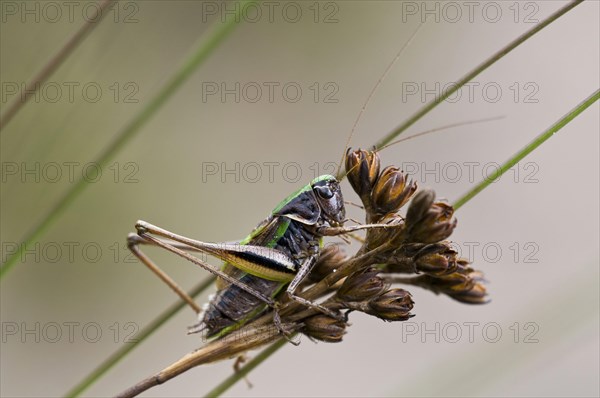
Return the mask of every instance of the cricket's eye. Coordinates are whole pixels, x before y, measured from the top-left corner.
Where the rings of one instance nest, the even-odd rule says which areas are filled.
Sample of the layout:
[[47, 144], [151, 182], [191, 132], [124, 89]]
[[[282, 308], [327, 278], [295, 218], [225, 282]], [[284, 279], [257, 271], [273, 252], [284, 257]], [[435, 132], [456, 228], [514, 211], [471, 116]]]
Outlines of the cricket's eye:
[[329, 187], [325, 186], [316, 186], [313, 188], [317, 191], [318, 196], [324, 199], [330, 199], [334, 196], [333, 192]]

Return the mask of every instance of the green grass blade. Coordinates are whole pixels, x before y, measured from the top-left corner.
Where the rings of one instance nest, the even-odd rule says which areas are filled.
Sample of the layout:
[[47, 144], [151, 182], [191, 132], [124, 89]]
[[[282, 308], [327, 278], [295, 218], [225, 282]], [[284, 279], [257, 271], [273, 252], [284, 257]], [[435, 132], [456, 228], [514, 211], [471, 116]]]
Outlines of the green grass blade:
[[[226, 20], [222, 23], [216, 22], [209, 31], [206, 38], [198, 45], [193, 53], [184, 61], [182, 65], [141, 112], [134, 117], [132, 121], [117, 134], [116, 138], [100, 155], [94, 162], [100, 168], [105, 168], [110, 160], [139, 132], [141, 128], [172, 96], [232, 30], [236, 26], [247, 6], [256, 2], [251, 0], [243, 0], [234, 14], [227, 14]], [[17, 260], [32, 243], [43, 235], [46, 231], [59, 217], [88, 185], [89, 180], [81, 176], [73, 185], [30, 232], [19, 246], [19, 250], [12, 254], [0, 268], [0, 281], [15, 264]]]
[[457, 210], [507, 171], [548, 139], [577, 116], [600, 98], [600, 90], [598, 90], [574, 108], [554, 124], [539, 135], [530, 143], [505, 162], [501, 167], [495, 170], [495, 172], [488, 176], [481, 182], [474, 187], [454, 203], [453, 207]]
[[[179, 311], [186, 306], [185, 302], [180, 300], [167, 309], [139, 332], [135, 337], [135, 341], [126, 344], [116, 351], [73, 388], [64, 395], [68, 397], [75, 397], [79, 396], [106, 373], [130, 352], [149, 337], [161, 326]], [[210, 277], [200, 283], [188, 293], [191, 297], [195, 297], [214, 284], [215, 277]]]
[[523, 34], [503, 48], [463, 77], [450, 89], [446, 91], [427, 104], [394, 130], [380, 140], [374, 146], [379, 149], [389, 143], [441, 103], [460, 89], [466, 84], [514, 49], [557, 19], [575, 7], [583, 2], [583, 0], [577, 0], [568, 4], [557, 11], [528, 31]]
[[[20, 92], [14, 99], [12, 103], [0, 118], [0, 131], [2, 131], [10, 121], [29, 100], [39, 88], [64, 62], [72, 53], [89, 33], [93, 30], [108, 13], [107, 11], [112, 7], [116, 0], [103, 0], [96, 9], [96, 13], [90, 17], [86, 18], [83, 24], [54, 55]], [[31, 93], [24, 96], [23, 93]]]

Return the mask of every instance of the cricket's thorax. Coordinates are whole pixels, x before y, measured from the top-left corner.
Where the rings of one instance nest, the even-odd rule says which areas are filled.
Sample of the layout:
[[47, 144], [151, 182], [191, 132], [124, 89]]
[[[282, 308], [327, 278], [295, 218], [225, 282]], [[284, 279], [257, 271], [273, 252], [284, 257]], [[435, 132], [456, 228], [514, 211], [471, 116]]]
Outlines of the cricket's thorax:
[[[199, 327], [192, 330], [206, 331], [207, 338], [213, 336], [229, 327], [237, 324], [246, 319], [254, 312], [259, 312], [264, 308], [264, 304], [261, 300], [236, 285], [224, 285], [209, 300], [205, 306]], [[272, 247], [287, 254], [292, 258], [298, 269], [307, 256], [318, 253], [320, 245], [321, 238], [315, 235], [313, 226], [309, 226], [296, 221], [279, 216], [268, 220], [271, 223], [279, 224], [281, 223], [288, 224], [284, 233], [274, 243]], [[274, 281], [248, 274], [229, 266], [229, 272], [234, 274], [243, 283], [271, 297], [277, 294], [284, 285], [282, 282]], [[249, 244], [257, 244], [251, 240]]]

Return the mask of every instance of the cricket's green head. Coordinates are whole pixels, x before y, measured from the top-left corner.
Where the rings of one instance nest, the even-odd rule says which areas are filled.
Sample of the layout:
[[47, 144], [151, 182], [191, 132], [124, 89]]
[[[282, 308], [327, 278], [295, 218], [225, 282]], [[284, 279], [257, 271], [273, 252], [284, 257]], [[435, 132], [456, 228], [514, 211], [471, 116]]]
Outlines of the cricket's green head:
[[321, 215], [331, 226], [341, 226], [345, 218], [345, 210], [343, 198], [339, 183], [335, 177], [331, 175], [323, 175], [314, 179], [310, 184], [321, 210]]

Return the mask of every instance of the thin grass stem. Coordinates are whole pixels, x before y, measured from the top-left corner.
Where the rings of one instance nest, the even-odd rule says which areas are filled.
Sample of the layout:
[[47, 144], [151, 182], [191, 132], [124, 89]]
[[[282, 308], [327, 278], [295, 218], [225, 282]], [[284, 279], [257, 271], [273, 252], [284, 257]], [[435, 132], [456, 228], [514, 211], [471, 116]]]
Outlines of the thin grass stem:
[[83, 40], [100, 22], [108, 12], [115, 2], [115, 0], [104, 0], [99, 3], [94, 14], [86, 19], [84, 23], [52, 57], [44, 65], [38, 72], [24, 87], [21, 91], [14, 99], [8, 108], [0, 118], [0, 131], [2, 131], [7, 125], [29, 100], [40, 87], [66, 60], [74, 51]]
[[395, 138], [401, 134], [466, 84], [517, 47], [560, 17], [575, 7], [583, 2], [583, 0], [576, 0], [561, 8], [531, 29], [520, 36], [468, 73], [449, 89], [445, 91], [410, 117], [403, 123], [375, 144], [375, 148], [380, 148], [391, 142]]
[[509, 159], [500, 167], [456, 201], [453, 205], [454, 209], [457, 210], [497, 179], [499, 178], [508, 170], [529, 154], [577, 116], [600, 98], [600, 89], [595, 92], [565, 115], [559, 120], [545, 131], [540, 134], [526, 146]]
[[[138, 133], [143, 125], [162, 107], [233, 29], [241, 19], [241, 15], [249, 4], [256, 3], [251, 0], [241, 0], [241, 7], [236, 7], [236, 12], [232, 14], [227, 14], [225, 21], [216, 20], [208, 32], [206, 38], [201, 40], [189, 57], [184, 61], [182, 65], [160, 90], [154, 98], [134, 117], [132, 121], [119, 132], [114, 140], [93, 162], [101, 169], [105, 168], [110, 160]], [[0, 268], [0, 281], [33, 242], [40, 238], [89, 184], [89, 179], [82, 175], [29, 233], [19, 246], [18, 250], [8, 257], [6, 261]]]
[[[163, 312], [137, 334], [132, 342], [125, 344], [110, 356], [68, 392], [64, 395], [67, 397], [78, 397], [112, 368], [139, 345], [149, 337], [179, 311], [187, 305], [184, 301], [179, 300]], [[188, 294], [192, 297], [196, 297], [213, 285], [215, 278], [211, 276], [194, 287]]]

